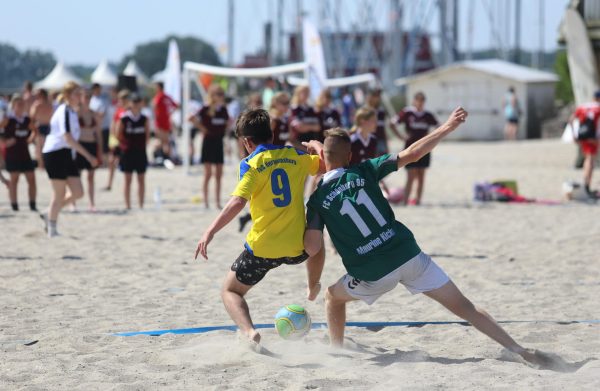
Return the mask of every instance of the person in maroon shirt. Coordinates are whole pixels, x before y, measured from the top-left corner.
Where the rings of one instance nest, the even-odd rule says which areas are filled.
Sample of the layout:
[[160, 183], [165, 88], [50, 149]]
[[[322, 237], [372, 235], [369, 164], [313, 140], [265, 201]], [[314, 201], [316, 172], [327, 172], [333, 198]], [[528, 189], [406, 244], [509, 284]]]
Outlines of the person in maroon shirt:
[[355, 123], [350, 132], [351, 150], [352, 154], [350, 162], [350, 165], [354, 165], [373, 158], [377, 157], [377, 140], [374, 134], [377, 127], [377, 118], [376, 113], [373, 109], [366, 107], [362, 107], [355, 112]]
[[201, 130], [203, 136], [201, 156], [201, 161], [205, 170], [203, 189], [205, 207], [209, 208], [208, 196], [209, 192], [209, 182], [213, 174], [213, 168], [215, 172], [216, 187], [215, 191], [217, 208], [221, 209], [221, 182], [224, 159], [224, 145], [223, 140], [227, 130], [231, 124], [225, 102], [225, 96], [224, 91], [218, 84], [214, 84], [209, 87], [206, 103], [197, 114], [191, 116], [189, 119], [197, 128]]
[[315, 105], [315, 111], [319, 118], [320, 129], [318, 141], [324, 141], [324, 130], [335, 128], [341, 126], [341, 117], [339, 112], [332, 104], [332, 97], [329, 89], [324, 89], [320, 94]]
[[146, 147], [150, 134], [148, 118], [141, 113], [142, 105], [142, 98], [136, 94], [131, 94], [129, 109], [122, 114], [119, 119], [117, 131], [121, 153], [120, 162], [121, 171], [125, 173], [125, 185], [124, 190], [125, 204], [127, 209], [131, 209], [131, 185], [133, 172], [136, 172], [138, 184], [138, 201], [140, 209], [144, 207], [145, 187], [145, 174], [148, 163], [146, 152]]
[[[406, 139], [405, 148], [407, 148], [414, 143], [427, 135], [431, 127], [438, 125], [438, 121], [432, 113], [424, 109], [425, 100], [425, 96], [422, 92], [418, 92], [414, 95], [413, 106], [407, 107], [398, 114], [394, 121], [397, 124], [404, 124], [407, 135]], [[419, 160], [413, 163], [406, 165], [407, 173], [407, 180], [405, 190], [405, 204], [408, 204], [414, 182], [417, 181], [416, 194], [414, 201], [415, 206], [421, 203], [424, 185], [425, 171], [429, 167], [432, 154], [428, 153]]]
[[301, 150], [307, 150], [301, 143], [313, 140], [319, 140], [321, 128], [318, 115], [308, 103], [310, 92], [309, 86], [298, 86], [294, 91], [291, 103], [292, 103], [290, 123], [291, 135], [291, 142], [293, 146]]
[[30, 118], [26, 113], [25, 106], [25, 100], [19, 95], [15, 95], [11, 101], [12, 114], [9, 115], [0, 122], [0, 128], [3, 129], [0, 133], [0, 141], [4, 144], [6, 152], [5, 159], [6, 169], [10, 175], [8, 187], [11, 206], [14, 211], [18, 211], [17, 190], [19, 175], [24, 174], [28, 185], [29, 202], [31, 211], [36, 211], [36, 184], [34, 172], [35, 165], [29, 153], [28, 145], [35, 140], [36, 134], [36, 129]]
[[273, 144], [276, 145], [283, 146], [287, 144], [290, 139], [289, 118], [287, 114], [289, 110], [290, 102], [290, 96], [285, 92], [278, 92], [271, 98], [271, 105], [269, 113], [271, 120], [271, 128], [273, 132]]

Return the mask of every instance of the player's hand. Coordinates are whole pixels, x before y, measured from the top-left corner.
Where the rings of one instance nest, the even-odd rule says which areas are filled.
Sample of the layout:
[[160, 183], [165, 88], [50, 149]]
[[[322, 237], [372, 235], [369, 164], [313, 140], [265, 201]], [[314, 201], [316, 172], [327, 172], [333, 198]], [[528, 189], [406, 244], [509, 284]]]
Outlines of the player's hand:
[[465, 122], [468, 115], [468, 112], [463, 108], [459, 106], [451, 113], [446, 123], [453, 130], [460, 126], [461, 124]]
[[92, 157], [89, 161], [91, 166], [94, 168], [98, 167], [99, 163], [98, 159], [97, 158], [92, 156]]
[[205, 259], [209, 259], [207, 257], [207, 251], [208, 245], [212, 240], [214, 236], [213, 234], [209, 232], [205, 232], [202, 237], [198, 243], [197, 248], [195, 254], [195, 258], [196, 260], [199, 254]]
[[316, 154], [318, 155], [323, 148], [323, 144], [320, 142], [316, 140], [312, 140], [308, 142], [302, 142], [302, 145], [307, 148], [307, 151], [311, 154]]

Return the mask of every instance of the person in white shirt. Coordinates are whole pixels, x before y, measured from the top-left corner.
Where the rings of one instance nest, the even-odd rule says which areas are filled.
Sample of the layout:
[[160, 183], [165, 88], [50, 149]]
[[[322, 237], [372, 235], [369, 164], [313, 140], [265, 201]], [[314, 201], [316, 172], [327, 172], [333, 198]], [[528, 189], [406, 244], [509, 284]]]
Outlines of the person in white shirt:
[[78, 141], [80, 134], [80, 129], [77, 112], [81, 99], [81, 88], [76, 82], [67, 82], [63, 88], [62, 93], [64, 102], [58, 106], [50, 121], [50, 131], [46, 138], [42, 151], [45, 167], [53, 189], [53, 196], [48, 211], [39, 215], [44, 221], [46, 230], [49, 238], [57, 236], [57, 220], [60, 212], [63, 207], [75, 201], [83, 196], [83, 189], [75, 159], [75, 154], [79, 153], [89, 161], [92, 167], [96, 167], [98, 163], [97, 159], [84, 148]]
[[109, 150], [108, 143], [109, 133], [111, 122], [111, 117], [109, 107], [109, 103], [105, 96], [102, 95], [102, 87], [97, 83], [93, 84], [91, 89], [92, 95], [90, 99], [89, 108], [92, 111], [97, 115], [96, 120], [101, 124], [102, 140], [103, 161], [108, 161], [108, 154]]

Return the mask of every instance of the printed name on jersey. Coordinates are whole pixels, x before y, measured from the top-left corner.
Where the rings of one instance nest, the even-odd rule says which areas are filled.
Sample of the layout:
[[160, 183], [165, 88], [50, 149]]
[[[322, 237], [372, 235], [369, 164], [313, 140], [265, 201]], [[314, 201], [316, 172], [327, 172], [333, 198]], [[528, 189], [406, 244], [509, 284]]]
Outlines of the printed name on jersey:
[[279, 158], [277, 159], [269, 160], [260, 166], [257, 167], [257, 171], [260, 173], [264, 171], [267, 167], [270, 167], [277, 164], [291, 164], [296, 165], [297, 161], [292, 159], [286, 158]]
[[356, 178], [356, 179], [345, 183], [338, 186], [326, 196], [326, 200], [323, 201], [322, 205], [324, 209], [329, 209], [333, 200], [342, 193], [347, 191], [351, 189], [361, 188], [365, 186], [365, 178]]
[[382, 245], [387, 241], [394, 237], [396, 233], [393, 228], [390, 228], [380, 233], [379, 236], [374, 239], [370, 240], [365, 244], [358, 246], [356, 249], [357, 254], [362, 255], [366, 254], [378, 247]]

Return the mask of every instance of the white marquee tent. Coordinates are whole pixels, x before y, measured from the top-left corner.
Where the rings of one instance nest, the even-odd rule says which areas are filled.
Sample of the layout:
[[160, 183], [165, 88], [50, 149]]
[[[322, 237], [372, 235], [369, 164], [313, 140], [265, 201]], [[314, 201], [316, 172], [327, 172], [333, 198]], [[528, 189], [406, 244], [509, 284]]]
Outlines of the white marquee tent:
[[78, 77], [67, 67], [63, 63], [59, 61], [55, 66], [51, 72], [43, 79], [34, 84], [36, 88], [43, 88], [49, 90], [58, 90], [62, 89], [67, 82], [72, 81], [82, 84], [82, 80]]
[[138, 85], [148, 85], [149, 81], [147, 77], [139, 67], [136, 62], [132, 58], [128, 63], [126, 67], [123, 72], [124, 75], [129, 76], [135, 76], [137, 81]]
[[93, 83], [97, 83], [103, 86], [113, 86], [117, 84], [118, 79], [116, 74], [110, 67], [108, 60], [104, 59], [100, 63], [94, 71], [91, 76], [91, 80]]

